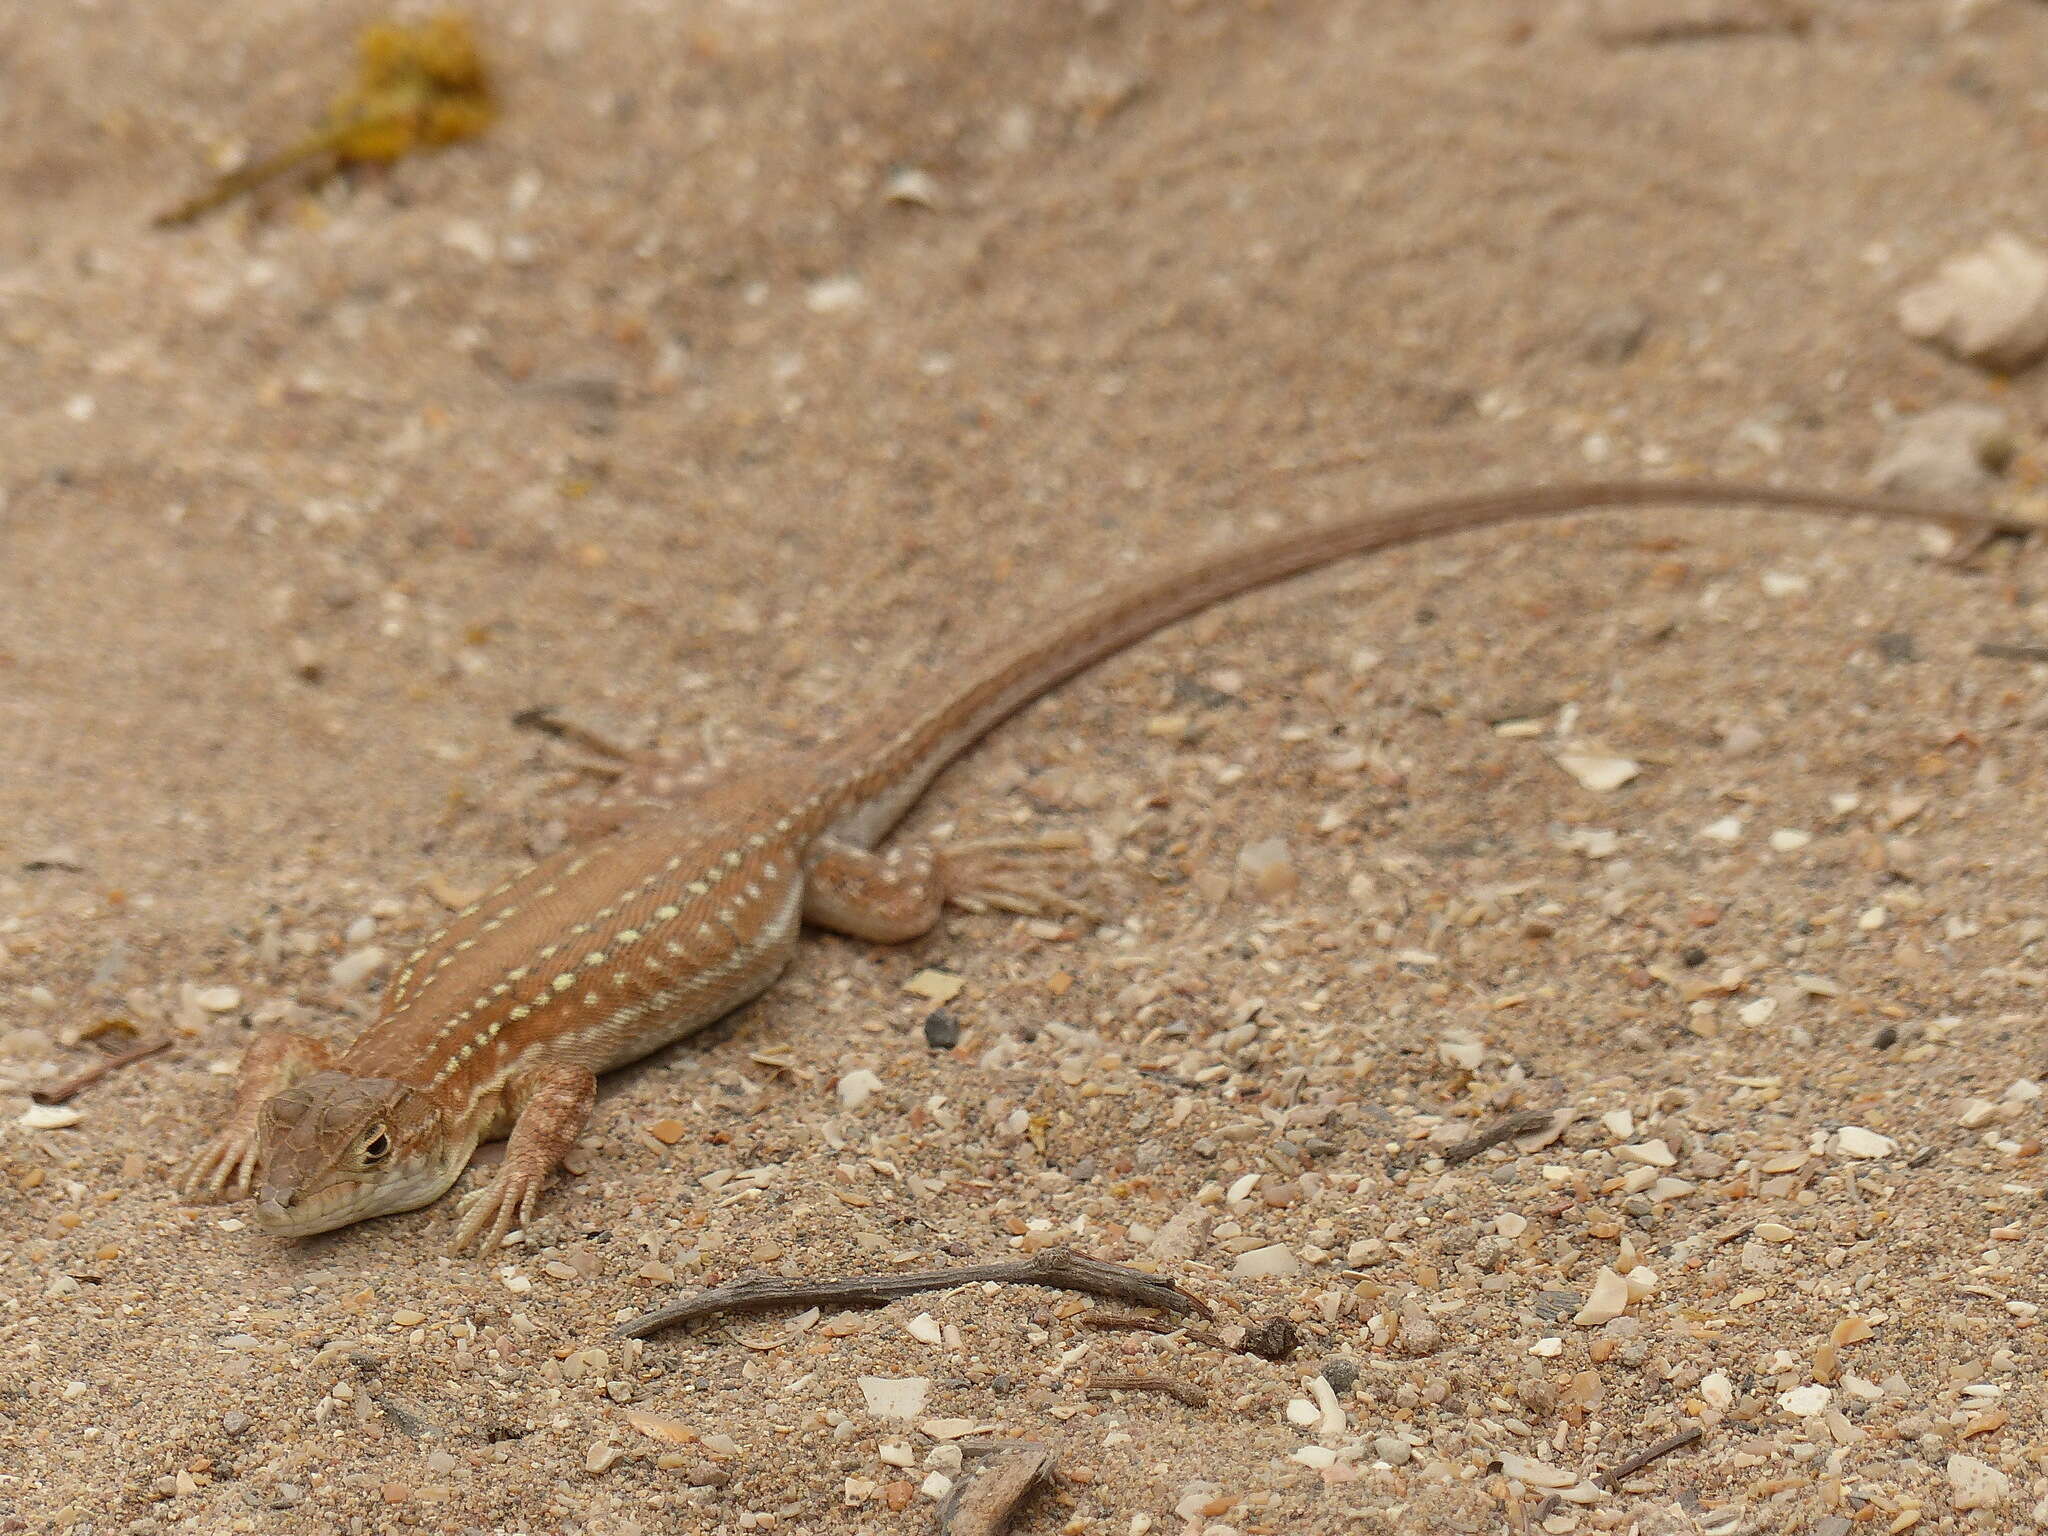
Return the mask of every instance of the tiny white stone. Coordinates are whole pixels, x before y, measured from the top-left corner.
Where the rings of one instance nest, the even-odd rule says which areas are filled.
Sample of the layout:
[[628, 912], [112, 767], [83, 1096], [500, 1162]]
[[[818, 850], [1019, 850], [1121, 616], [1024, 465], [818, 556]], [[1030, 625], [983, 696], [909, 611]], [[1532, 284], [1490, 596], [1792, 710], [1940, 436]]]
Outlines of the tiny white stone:
[[920, 1486], [920, 1490], [925, 1496], [934, 1500], [942, 1500], [953, 1490], [954, 1480], [942, 1472], [934, 1470], [928, 1473]]
[[1622, 1315], [1629, 1301], [1627, 1280], [1610, 1268], [1601, 1267], [1585, 1303], [1572, 1320], [1581, 1327], [1598, 1326]]
[[841, 1076], [838, 1083], [837, 1092], [841, 1107], [849, 1111], [857, 1111], [864, 1107], [884, 1085], [882, 1079], [870, 1069], [860, 1068]]
[[905, 1330], [913, 1337], [924, 1343], [936, 1346], [943, 1343], [943, 1332], [941, 1327], [929, 1313], [921, 1313], [904, 1324]]
[[866, 293], [864, 285], [859, 278], [849, 275], [841, 275], [814, 282], [805, 291], [805, 305], [813, 314], [828, 315], [845, 313], [857, 308], [865, 301]]
[[1766, 596], [1779, 598], [1803, 595], [1810, 590], [1810, 578], [1803, 574], [1790, 572], [1774, 571], [1763, 573], [1760, 585]]
[[1295, 1398], [1288, 1401], [1285, 1410], [1288, 1421], [1296, 1426], [1306, 1428], [1319, 1424], [1321, 1417], [1321, 1411], [1315, 1403], [1305, 1398]]
[[1747, 1003], [1738, 1009], [1738, 1019], [1745, 1025], [1754, 1027], [1766, 1024], [1775, 1014], [1779, 1008], [1778, 998], [1771, 996], [1765, 996]]
[[1808, 846], [1813, 841], [1811, 833], [1792, 829], [1777, 829], [1770, 834], [1769, 843], [1773, 850], [1783, 853], [1796, 852]]
[[1252, 1249], [1238, 1255], [1231, 1272], [1238, 1277], [1288, 1277], [1299, 1273], [1300, 1263], [1293, 1251], [1286, 1244], [1273, 1244]]
[[877, 1453], [880, 1460], [887, 1464], [907, 1468], [916, 1465], [916, 1457], [914, 1449], [908, 1441], [900, 1440], [884, 1440], [879, 1444]]
[[223, 1014], [233, 1012], [241, 1006], [242, 996], [240, 990], [232, 986], [223, 985], [202, 989], [195, 994], [194, 1000], [200, 1008], [210, 1013]]
[[1808, 1384], [1780, 1393], [1776, 1400], [1783, 1410], [1799, 1417], [1813, 1417], [1827, 1410], [1832, 1394], [1828, 1387], [1816, 1384]]
[[1732, 844], [1740, 840], [1744, 830], [1742, 820], [1733, 816], [1728, 816], [1716, 820], [1701, 829], [1699, 836], [1727, 844]]
[[1719, 1411], [1724, 1411], [1731, 1407], [1734, 1401], [1734, 1393], [1732, 1383], [1724, 1373], [1716, 1371], [1703, 1376], [1699, 1384], [1702, 1399], [1711, 1407]]
[[1667, 1142], [1660, 1137], [1646, 1142], [1617, 1147], [1614, 1154], [1618, 1160], [1659, 1168], [1668, 1168], [1676, 1165], [1677, 1159]]
[[55, 1105], [33, 1104], [18, 1118], [17, 1123], [26, 1129], [35, 1130], [49, 1130], [65, 1128], [78, 1124], [83, 1118], [81, 1111], [67, 1105]]
[[874, 1376], [860, 1376], [858, 1382], [867, 1411], [877, 1417], [910, 1420], [923, 1410], [931, 1379], [924, 1377], [890, 1378]]
[[1476, 1071], [1482, 1064], [1484, 1057], [1484, 1044], [1477, 1038], [1467, 1034], [1458, 1033], [1442, 1036], [1438, 1043], [1438, 1055], [1444, 1064], [1470, 1071]]
[[1893, 1139], [1860, 1126], [1844, 1125], [1838, 1129], [1835, 1138], [1835, 1150], [1843, 1156], [1862, 1159], [1875, 1159], [1888, 1158], [1896, 1152], [1896, 1144]]
[[1562, 1338], [1551, 1336], [1540, 1339], [1530, 1347], [1528, 1353], [1543, 1358], [1554, 1358], [1561, 1355], [1564, 1347]]
[[1952, 1487], [1952, 1504], [1958, 1510], [1997, 1508], [2010, 1495], [2011, 1479], [2005, 1472], [1977, 1458], [1956, 1452], [1947, 1458], [1946, 1472]]
[[1634, 1133], [1634, 1123], [1632, 1113], [1625, 1108], [1604, 1113], [1601, 1118], [1603, 1126], [1618, 1140], [1627, 1141]]
[[346, 989], [358, 986], [384, 965], [387, 956], [384, 948], [374, 945], [369, 945], [352, 952], [335, 961], [329, 968], [330, 979], [334, 985]]
[[1568, 752], [1558, 754], [1555, 760], [1558, 766], [1571, 776], [1585, 789], [1598, 793], [1612, 792], [1640, 775], [1640, 764], [1624, 757]]

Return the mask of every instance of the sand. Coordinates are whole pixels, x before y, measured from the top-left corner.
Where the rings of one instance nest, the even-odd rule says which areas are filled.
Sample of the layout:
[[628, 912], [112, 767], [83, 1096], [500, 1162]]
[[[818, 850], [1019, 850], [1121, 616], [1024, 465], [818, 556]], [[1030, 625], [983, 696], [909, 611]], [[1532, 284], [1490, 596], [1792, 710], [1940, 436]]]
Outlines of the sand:
[[[2013, 495], [2038, 494], [2044, 375], [1999, 381], [1902, 336], [1896, 296], [1943, 257], [2002, 229], [2048, 238], [2048, 11], [2033, 3], [1830, 0], [1789, 28], [1763, 3], [1287, 3], [505, 5], [480, 18], [505, 110], [485, 138], [378, 173], [276, 191], [181, 231], [147, 226], [223, 156], [286, 142], [345, 78], [363, 6], [110, 0], [9, 16], [0, 176], [0, 1267], [0, 1532], [929, 1532], [962, 1436], [1050, 1445], [1064, 1473], [1020, 1533], [2008, 1530], [2045, 1518], [2041, 1357], [2044, 665], [1977, 647], [2042, 643], [2041, 556], [2003, 544], [1949, 567], [1911, 530], [1729, 511], [1509, 528], [1340, 567], [1177, 627], [1033, 706], [939, 784], [910, 835], [1072, 834], [1110, 926], [961, 915], [898, 950], [817, 936], [767, 999], [650, 1064], [618, 1074], [535, 1228], [488, 1262], [443, 1257], [453, 1204], [287, 1245], [173, 1192], [252, 1030], [279, 1022], [349, 1037], [400, 955], [459, 899], [551, 846], [595, 786], [576, 751], [513, 724], [542, 704], [619, 741], [713, 761], [801, 749], [1080, 593], [1166, 557], [1399, 497], [1595, 475], [1700, 473], [1858, 486], [1901, 413], [1988, 401], [2014, 420]], [[1004, 1259], [1053, 1243], [1162, 1270], [1241, 1328], [1284, 1313], [1304, 1336], [1287, 1362], [1081, 1325], [1078, 1299], [1026, 1288], [934, 1294], [849, 1318], [770, 1315], [630, 1346], [606, 1337], [618, 1318], [754, 1269], [819, 1276]], [[70, 1126], [27, 1128], [28, 1090], [92, 1063], [113, 1017], [172, 1044], [77, 1096]], [[1447, 1164], [1457, 1141], [1518, 1110], [1569, 1111], [1564, 1128]], [[872, 1415], [860, 1377], [924, 1378], [912, 1420]], [[1590, 1478], [1687, 1427], [1702, 1434], [1607, 1491]], [[1087, 1391], [1090, 1376], [1150, 1373], [1207, 1398]], [[956, 977], [954, 1049], [926, 1045], [934, 985]], [[1571, 752], [1637, 768], [1603, 792], [1558, 766]]]

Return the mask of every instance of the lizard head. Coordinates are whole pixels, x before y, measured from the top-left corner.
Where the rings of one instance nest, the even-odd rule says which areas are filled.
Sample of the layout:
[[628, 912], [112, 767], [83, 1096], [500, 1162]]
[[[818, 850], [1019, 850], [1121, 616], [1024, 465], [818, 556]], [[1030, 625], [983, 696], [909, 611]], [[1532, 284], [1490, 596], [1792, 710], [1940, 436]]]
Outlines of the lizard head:
[[329, 1069], [309, 1075], [264, 1102], [258, 1136], [258, 1165], [262, 1171], [253, 1215], [256, 1225], [275, 1236], [304, 1236], [427, 1204], [453, 1183], [467, 1160], [467, 1147], [459, 1155], [436, 1130], [442, 1113], [427, 1095], [393, 1079], [364, 1077]]

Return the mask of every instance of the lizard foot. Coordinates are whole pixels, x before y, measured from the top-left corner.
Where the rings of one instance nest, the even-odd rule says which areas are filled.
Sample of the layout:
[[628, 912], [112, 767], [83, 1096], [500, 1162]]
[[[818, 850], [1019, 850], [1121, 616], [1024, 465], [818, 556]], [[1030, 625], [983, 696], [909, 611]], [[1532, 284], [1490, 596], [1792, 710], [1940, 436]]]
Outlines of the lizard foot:
[[545, 1171], [536, 1178], [506, 1163], [490, 1184], [463, 1199], [461, 1225], [445, 1251], [456, 1256], [469, 1254], [488, 1255], [504, 1245], [506, 1239], [515, 1228], [524, 1230], [532, 1222], [546, 1178]]
[[1087, 866], [1080, 840], [1070, 834], [1053, 834], [1039, 838], [985, 839], [942, 847], [938, 852], [946, 901], [972, 914], [1000, 911], [1032, 916], [1074, 915], [1100, 925], [1108, 920], [1103, 913], [1057, 888], [1052, 879]]
[[234, 1125], [214, 1138], [186, 1164], [179, 1177], [177, 1188], [185, 1199], [205, 1203], [244, 1199], [252, 1193], [258, 1160], [258, 1141], [252, 1127]]

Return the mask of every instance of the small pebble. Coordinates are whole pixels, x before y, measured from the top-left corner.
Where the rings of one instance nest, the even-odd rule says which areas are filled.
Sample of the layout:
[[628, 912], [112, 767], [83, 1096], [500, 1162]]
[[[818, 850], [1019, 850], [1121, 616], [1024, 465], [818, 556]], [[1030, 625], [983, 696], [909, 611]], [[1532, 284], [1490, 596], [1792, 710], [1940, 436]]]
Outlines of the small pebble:
[[387, 957], [382, 946], [370, 945], [354, 951], [335, 961], [329, 968], [329, 977], [333, 984], [342, 988], [353, 988], [363, 983], [384, 965]]
[[1359, 1367], [1355, 1361], [1344, 1357], [1334, 1357], [1322, 1363], [1320, 1373], [1329, 1383], [1333, 1391], [1340, 1396], [1347, 1395], [1355, 1385], [1359, 1376]]
[[842, 1075], [837, 1085], [837, 1094], [841, 1107], [851, 1113], [862, 1109], [884, 1085], [882, 1079], [870, 1069], [862, 1068]]
[[2011, 233], [1998, 233], [1979, 248], [1947, 258], [1928, 281], [1905, 292], [1898, 302], [1899, 325], [1915, 339], [1933, 342], [1965, 360], [2002, 371], [2018, 371], [2048, 352], [2048, 253]]
[[201, 1009], [209, 1013], [224, 1014], [237, 1010], [242, 1004], [242, 995], [239, 989], [232, 986], [222, 985], [201, 989], [195, 994], [193, 999]]
[[1946, 1471], [1952, 1490], [1952, 1504], [1957, 1510], [1992, 1509], [2004, 1503], [2010, 1494], [2011, 1480], [2006, 1473], [1986, 1462], [1965, 1454], [1955, 1453], [1947, 1458]]
[[1835, 1150], [1845, 1157], [1861, 1159], [1879, 1159], [1891, 1157], [1898, 1148], [1893, 1139], [1859, 1126], [1846, 1125], [1839, 1128], [1834, 1139]]
[[1573, 1318], [1574, 1323], [1583, 1327], [1598, 1326], [1622, 1315], [1626, 1309], [1629, 1298], [1627, 1281], [1610, 1268], [1601, 1267], [1584, 1304]]
[[959, 1022], [954, 1015], [942, 1009], [937, 1009], [927, 1016], [923, 1025], [924, 1040], [929, 1048], [936, 1050], [952, 1050], [958, 1045], [961, 1034]]
[[1300, 1269], [1300, 1262], [1290, 1247], [1284, 1244], [1274, 1244], [1249, 1250], [1238, 1255], [1233, 1266], [1233, 1275], [1240, 1277], [1286, 1277], [1296, 1275]]

